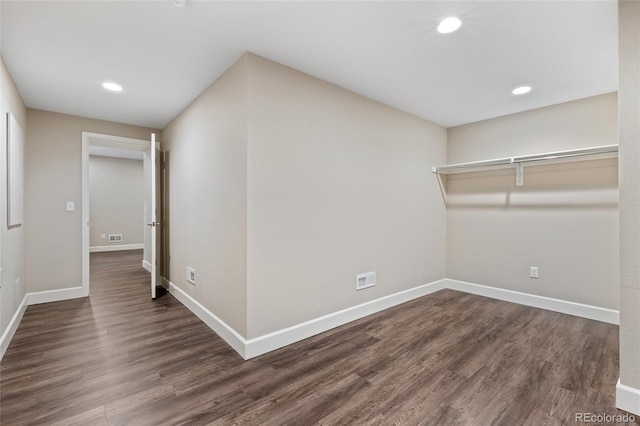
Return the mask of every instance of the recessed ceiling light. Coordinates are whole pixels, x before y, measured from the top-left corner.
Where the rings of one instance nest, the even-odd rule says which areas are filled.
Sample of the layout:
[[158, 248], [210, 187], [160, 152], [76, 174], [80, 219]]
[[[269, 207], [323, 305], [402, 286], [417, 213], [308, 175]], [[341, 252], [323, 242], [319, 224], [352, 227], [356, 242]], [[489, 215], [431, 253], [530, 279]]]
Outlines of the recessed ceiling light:
[[438, 32], [445, 34], [453, 32], [460, 28], [462, 23], [460, 19], [456, 17], [450, 17], [441, 21], [438, 26], [437, 29]]
[[512, 94], [516, 95], [520, 95], [528, 93], [531, 91], [531, 87], [529, 86], [521, 86], [512, 90]]
[[102, 85], [103, 88], [110, 91], [119, 92], [123, 90], [122, 86], [116, 83], [112, 82], [104, 82]]

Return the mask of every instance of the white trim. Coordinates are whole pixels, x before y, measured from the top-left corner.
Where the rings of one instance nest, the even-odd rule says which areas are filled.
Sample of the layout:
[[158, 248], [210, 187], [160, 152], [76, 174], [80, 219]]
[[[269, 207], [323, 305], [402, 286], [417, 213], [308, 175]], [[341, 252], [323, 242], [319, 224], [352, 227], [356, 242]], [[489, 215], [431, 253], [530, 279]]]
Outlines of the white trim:
[[92, 139], [99, 140], [98, 146], [110, 146], [123, 149], [128, 149], [139, 150], [149, 146], [149, 140], [139, 139], [82, 131], [82, 153], [81, 157], [82, 175], [82, 180], [81, 184], [82, 192], [82, 220], [81, 224], [82, 236], [82, 268], [82, 296], [85, 297], [89, 296], [90, 282], [90, 244], [89, 240], [90, 230], [90, 214], [89, 210], [90, 204], [89, 177], [89, 153]]
[[389, 295], [351, 307], [302, 323], [255, 338], [248, 340], [245, 352], [245, 359], [249, 359], [280, 348], [318, 334], [370, 315], [435, 292], [445, 288], [445, 280], [440, 280]]
[[161, 276], [160, 279], [163, 287], [169, 291], [171, 287], [171, 282], [167, 279], [166, 278]]
[[616, 387], [616, 407], [620, 409], [636, 415], [640, 415], [640, 390], [632, 387], [621, 384], [620, 380], [619, 378]]
[[190, 296], [172, 283], [169, 283], [171, 292], [174, 296], [227, 342], [246, 360], [288, 345], [372, 314], [443, 289], [450, 289], [562, 313], [614, 324], [619, 324], [619, 312], [614, 310], [519, 292], [450, 279], [444, 279], [393, 294], [339, 311], [302, 323], [258, 337], [247, 340]]
[[0, 338], [0, 359], [1, 361], [19, 325], [28, 306], [37, 304], [67, 300], [83, 297], [83, 287], [74, 287], [62, 289], [30, 293], [25, 294], [23, 299], [4, 332]]
[[0, 359], [1, 361], [5, 353], [8, 348], [11, 341], [17, 330], [19, 325], [28, 305], [28, 295], [25, 295], [23, 299], [4, 332], [0, 338]]
[[146, 271], [151, 272], [151, 263], [143, 259], [142, 264], [142, 266]]
[[[221, 319], [207, 309], [181, 289], [163, 277], [162, 282], [172, 295], [214, 331], [245, 359], [250, 359], [364, 317], [443, 289], [450, 289], [520, 304], [615, 324], [619, 324], [619, 312], [604, 308], [492, 287], [450, 279], [443, 279], [376, 299], [280, 330], [247, 340]], [[69, 288], [27, 294], [0, 341], [0, 355], [4, 353], [28, 305], [79, 298], [84, 296], [84, 287]], [[617, 406], [622, 409], [640, 415], [640, 390], [617, 383]]]
[[91, 246], [89, 252], [110, 252], [114, 251], [135, 250], [144, 249], [144, 244], [143, 243], [139, 244], [123, 244], [119, 245], [99, 246]]
[[372, 314], [446, 288], [444, 279], [396, 293], [371, 301], [335, 312], [327, 315], [255, 338], [247, 340], [227, 324], [174, 284], [169, 282], [171, 293], [182, 303], [222, 338], [246, 360], [280, 348]]
[[218, 317], [207, 309], [181, 289], [171, 282], [169, 282], [169, 292], [179, 301], [208, 326], [225, 341], [245, 359], [245, 349], [248, 342], [231, 327]]
[[483, 296], [519, 304], [548, 310], [604, 322], [619, 325], [619, 311], [595, 306], [541, 296], [509, 290], [456, 280], [447, 279], [446, 287], [450, 289]]
[[83, 287], [71, 287], [73, 288], [68, 288], [53, 290], [30, 293], [27, 293], [28, 301], [28, 305], [32, 305], [74, 299], [84, 297], [83, 291]]
[[82, 197], [81, 201], [82, 215], [81, 229], [82, 247], [81, 259], [82, 259], [81, 269], [83, 296], [89, 296], [90, 278], [90, 228], [89, 224], [90, 218], [89, 205], [90, 207], [89, 188], [90, 179], [89, 170], [89, 158], [90, 138], [92, 134], [87, 132], [82, 132], [82, 179], [81, 183]]

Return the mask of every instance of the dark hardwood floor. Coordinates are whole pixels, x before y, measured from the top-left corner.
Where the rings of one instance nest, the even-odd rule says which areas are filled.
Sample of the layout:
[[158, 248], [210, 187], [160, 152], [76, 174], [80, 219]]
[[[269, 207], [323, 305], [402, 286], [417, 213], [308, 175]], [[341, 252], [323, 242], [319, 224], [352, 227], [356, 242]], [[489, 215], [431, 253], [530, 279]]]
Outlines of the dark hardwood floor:
[[0, 366], [0, 417], [2, 425], [174, 425], [178, 424], [251, 425], [364, 425], [574, 425], [576, 413], [623, 415], [615, 406], [615, 386], [618, 376], [618, 330], [616, 326], [447, 290], [429, 295], [246, 362], [168, 293], [153, 302], [149, 296], [149, 275], [141, 269], [140, 251], [91, 254], [91, 298], [30, 306]]

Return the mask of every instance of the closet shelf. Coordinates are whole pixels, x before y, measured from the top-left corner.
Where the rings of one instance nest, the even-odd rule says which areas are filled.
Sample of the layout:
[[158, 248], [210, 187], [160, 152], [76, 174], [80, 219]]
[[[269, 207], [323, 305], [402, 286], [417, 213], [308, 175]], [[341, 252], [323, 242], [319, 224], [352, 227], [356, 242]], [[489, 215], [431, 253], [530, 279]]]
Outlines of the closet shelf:
[[593, 156], [597, 156], [600, 158], [612, 158], [617, 156], [618, 148], [618, 144], [613, 145], [609, 145], [586, 148], [520, 156], [455, 164], [433, 167], [433, 173], [448, 175], [450, 174], [476, 172], [488, 169], [494, 169], [516, 167], [517, 164], [527, 163], [541, 161], [554, 162], [568, 162], [580, 160], [576, 157]]
[[476, 172], [497, 169], [514, 168], [516, 173], [516, 186], [523, 186], [524, 182], [524, 165], [536, 162], [547, 163], [562, 163], [596, 159], [613, 158], [617, 157], [618, 153], [618, 144], [593, 147], [537, 154], [518, 156], [496, 159], [454, 164], [433, 167], [432, 172], [437, 175], [444, 200], [447, 201], [446, 192], [441, 175]]

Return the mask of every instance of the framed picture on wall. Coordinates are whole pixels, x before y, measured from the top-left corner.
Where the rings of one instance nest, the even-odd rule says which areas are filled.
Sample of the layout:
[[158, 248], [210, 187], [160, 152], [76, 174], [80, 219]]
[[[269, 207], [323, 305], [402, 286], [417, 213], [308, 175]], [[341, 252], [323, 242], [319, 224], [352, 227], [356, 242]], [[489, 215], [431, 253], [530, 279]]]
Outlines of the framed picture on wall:
[[24, 196], [24, 150], [23, 131], [13, 115], [9, 112], [7, 116], [7, 219], [9, 228], [20, 226], [23, 222]]

